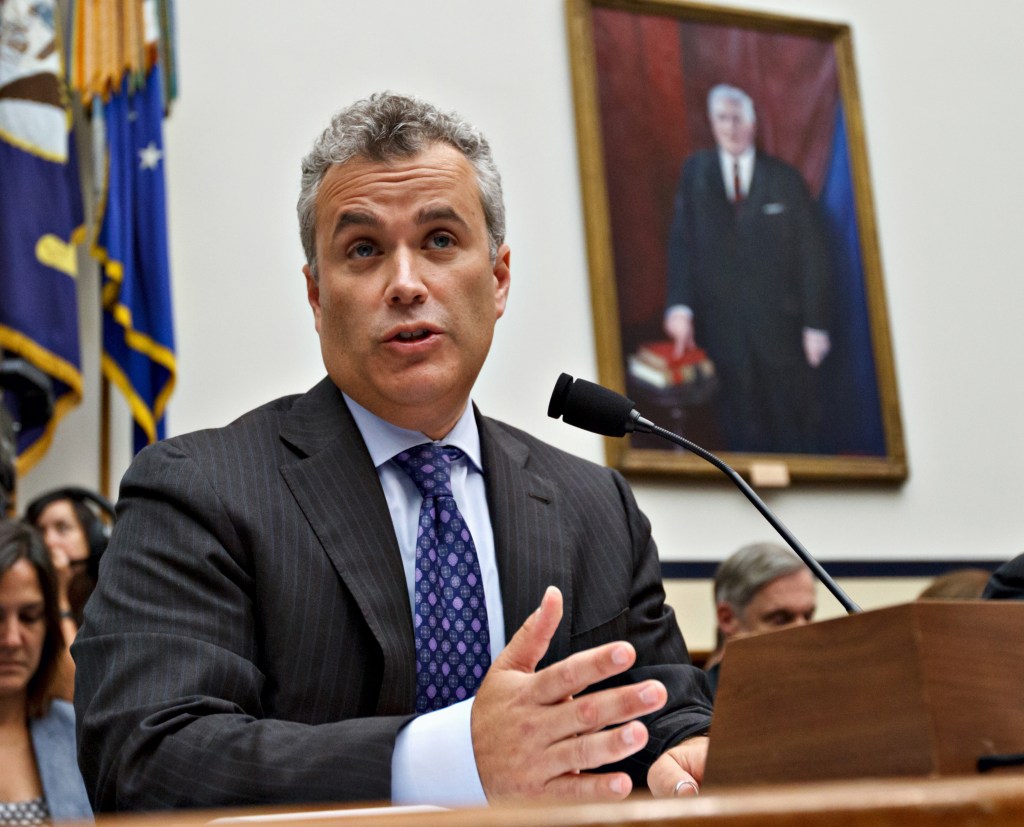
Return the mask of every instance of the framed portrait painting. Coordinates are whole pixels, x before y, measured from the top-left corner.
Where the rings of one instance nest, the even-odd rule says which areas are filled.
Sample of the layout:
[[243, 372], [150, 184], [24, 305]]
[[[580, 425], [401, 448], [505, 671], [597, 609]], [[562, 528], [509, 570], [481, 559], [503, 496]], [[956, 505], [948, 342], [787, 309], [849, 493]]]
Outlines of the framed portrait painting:
[[[645, 417], [717, 454], [741, 473], [792, 480], [903, 481], [907, 467], [849, 26], [675, 1], [567, 0], [567, 12], [600, 382], [626, 394]], [[716, 469], [650, 434], [605, 441], [609, 464], [627, 473], [714, 474]]]

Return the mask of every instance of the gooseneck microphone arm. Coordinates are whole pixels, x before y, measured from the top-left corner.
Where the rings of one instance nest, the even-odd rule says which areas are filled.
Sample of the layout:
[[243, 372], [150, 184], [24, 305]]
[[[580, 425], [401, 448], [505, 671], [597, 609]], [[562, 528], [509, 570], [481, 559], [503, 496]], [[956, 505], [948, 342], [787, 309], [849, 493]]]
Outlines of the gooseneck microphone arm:
[[639, 415], [636, 420], [634, 431], [653, 433], [686, 449], [706, 460], [723, 472], [758, 510], [786, 542], [836, 598], [848, 613], [856, 613], [862, 610], [832, 578], [754, 491], [741, 475], [715, 455], [683, 437], [658, 426]]
[[569, 424], [604, 435], [621, 437], [630, 432], [652, 433], [690, 451], [721, 470], [740, 490], [815, 575], [836, 598], [849, 614], [858, 613], [861, 609], [834, 580], [767, 506], [738, 472], [712, 453], [681, 436], [662, 428], [639, 414], [632, 401], [613, 391], [585, 380], [575, 380], [564, 372], [556, 382], [547, 413], [554, 418], [562, 418]]

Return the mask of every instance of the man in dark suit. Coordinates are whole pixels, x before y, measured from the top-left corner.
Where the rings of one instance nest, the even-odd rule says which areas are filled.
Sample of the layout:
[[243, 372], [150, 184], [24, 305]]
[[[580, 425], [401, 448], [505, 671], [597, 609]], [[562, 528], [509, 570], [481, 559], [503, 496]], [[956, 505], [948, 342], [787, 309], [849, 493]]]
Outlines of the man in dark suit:
[[798, 170], [755, 149], [756, 118], [752, 99], [739, 88], [721, 84], [709, 91], [708, 112], [718, 149], [698, 152], [685, 161], [676, 195], [668, 248], [668, 297], [664, 326], [680, 354], [694, 344], [702, 346], [716, 365], [721, 383], [715, 411], [728, 451], [813, 453], [818, 404], [814, 392], [815, 372], [831, 348], [831, 289], [827, 253], [817, 209]]
[[177, 437], [142, 451], [122, 481], [119, 517], [76, 648], [80, 763], [95, 806], [102, 810], [350, 800], [467, 804], [526, 797], [617, 800], [645, 782], [656, 795], [692, 794], [702, 778], [710, 711], [704, 676], [692, 666], [662, 588], [651, 530], [621, 475], [558, 450], [478, 412], [468, 399], [507, 299], [510, 277], [500, 180], [485, 139], [469, 125], [420, 101], [384, 93], [339, 112], [304, 161], [299, 209], [307, 291], [329, 376], [306, 394], [270, 402], [224, 428]]

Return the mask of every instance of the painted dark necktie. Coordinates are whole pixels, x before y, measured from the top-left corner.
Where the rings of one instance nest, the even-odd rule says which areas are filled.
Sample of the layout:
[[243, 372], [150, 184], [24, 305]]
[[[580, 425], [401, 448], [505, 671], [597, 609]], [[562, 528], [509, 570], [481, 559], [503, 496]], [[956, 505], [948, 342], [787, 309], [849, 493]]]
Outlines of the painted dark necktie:
[[417, 666], [416, 712], [432, 711], [474, 696], [490, 664], [489, 634], [482, 578], [475, 546], [468, 527], [453, 497], [450, 480], [451, 464], [464, 455], [457, 447], [426, 443], [395, 455], [394, 461], [415, 483], [423, 498], [418, 524], [414, 586], [414, 629]]

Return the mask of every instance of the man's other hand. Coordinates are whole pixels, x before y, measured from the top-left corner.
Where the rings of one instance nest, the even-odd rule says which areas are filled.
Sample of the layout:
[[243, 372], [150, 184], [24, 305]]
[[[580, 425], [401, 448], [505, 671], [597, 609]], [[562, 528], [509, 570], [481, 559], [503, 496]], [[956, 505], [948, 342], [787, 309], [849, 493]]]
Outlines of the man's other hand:
[[562, 616], [562, 596], [559, 590], [549, 586], [538, 609], [525, 622], [491, 666], [474, 700], [471, 728], [475, 759], [484, 792], [492, 803], [503, 799], [538, 798], [603, 801], [624, 799], [632, 789], [627, 773], [581, 773], [628, 757], [645, 747], [648, 735], [645, 725], [633, 719], [658, 710], [667, 702], [667, 691], [659, 681], [647, 681], [574, 697], [587, 687], [628, 670], [635, 663], [636, 652], [628, 642], [615, 642], [574, 654], [538, 672], [535, 668], [545, 654]]
[[647, 780], [650, 791], [656, 797], [688, 796], [697, 794], [703, 781], [704, 771], [709, 743], [708, 736], [698, 736], [684, 741], [666, 751], [652, 764], [648, 772]]

